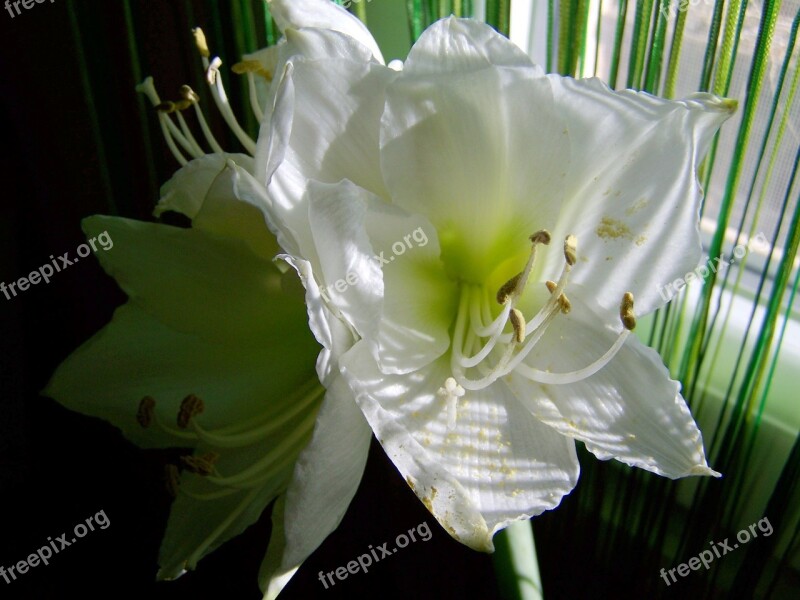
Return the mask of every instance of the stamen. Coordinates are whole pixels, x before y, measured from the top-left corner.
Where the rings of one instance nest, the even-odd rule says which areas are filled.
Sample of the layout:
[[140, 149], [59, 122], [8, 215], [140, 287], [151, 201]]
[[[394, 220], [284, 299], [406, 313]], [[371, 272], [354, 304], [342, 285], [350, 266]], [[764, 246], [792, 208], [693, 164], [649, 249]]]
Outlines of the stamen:
[[251, 155], [255, 155], [256, 149], [256, 144], [242, 128], [238, 122], [231, 108], [227, 97], [219, 70], [222, 65], [222, 61], [219, 57], [215, 57], [207, 67], [207, 78], [215, 103], [226, 122], [237, 138]]
[[221, 154], [225, 152], [218, 143], [211, 130], [199, 106], [200, 97], [188, 84], [181, 87], [181, 94], [183, 98], [192, 102], [201, 129], [206, 140], [211, 147], [213, 152]]
[[514, 372], [519, 374], [536, 383], [564, 385], [579, 382], [593, 375], [608, 364], [621, 348], [630, 333], [630, 330], [625, 329], [620, 334], [614, 344], [597, 360], [583, 368], [573, 371], [561, 373], [554, 373], [537, 369], [522, 363], [515, 367]]
[[204, 410], [204, 403], [200, 398], [192, 394], [190, 394], [183, 399], [177, 418], [177, 424], [180, 429], [186, 429], [194, 416], [201, 414]]
[[623, 296], [620, 306], [620, 317], [624, 328], [613, 345], [598, 359], [585, 367], [571, 372], [555, 373], [539, 370], [522, 363], [515, 367], [515, 372], [537, 383], [550, 384], [567, 384], [579, 382], [591, 376], [607, 365], [622, 347], [626, 339], [635, 326], [636, 322], [633, 310], [634, 298], [632, 293], [626, 292]]
[[519, 296], [523, 293], [535, 260], [536, 252], [536, 248], [538, 244], [547, 245], [550, 243], [551, 239], [550, 233], [546, 230], [540, 230], [529, 236], [532, 245], [530, 254], [524, 270], [508, 280], [498, 291], [497, 296], [497, 300], [499, 304], [505, 304], [510, 298]]
[[632, 331], [636, 325], [636, 320], [633, 308], [634, 308], [634, 298], [632, 292], [626, 292], [623, 296], [620, 306], [620, 318], [624, 327], [629, 331]]
[[[177, 147], [174, 141], [169, 124], [174, 125], [168, 116], [158, 108], [163, 105], [154, 86], [153, 77], [147, 77], [144, 81], [136, 86], [135, 90], [146, 95], [153, 106], [158, 110], [159, 122], [166, 144], [176, 160], [181, 166], [185, 166], [189, 163]], [[164, 108], [169, 106], [165, 104]]]
[[510, 315], [510, 319], [514, 332], [514, 339], [516, 343], [520, 344], [524, 341], [526, 332], [525, 330], [526, 326], [526, 321], [522, 312], [515, 308], [512, 308]]
[[452, 429], [455, 427], [457, 415], [457, 400], [465, 395], [465, 391], [463, 387], [457, 383], [453, 377], [448, 377], [445, 381], [444, 386], [438, 389], [437, 394], [445, 400], [448, 420], [448, 429]]
[[209, 452], [202, 455], [192, 455], [179, 457], [180, 459], [188, 471], [203, 476], [208, 476], [215, 472], [215, 464], [219, 458], [219, 454], [213, 452]]
[[155, 407], [155, 400], [150, 396], [145, 396], [140, 402], [136, 417], [137, 421], [141, 427], [148, 428], [152, 423], [154, 419]]
[[206, 58], [210, 57], [210, 54], [207, 43], [203, 30], [199, 27], [192, 29], [194, 37], [196, 46], [201, 56]]
[[[561, 293], [558, 298], [559, 305], [562, 313], [567, 315], [571, 310], [571, 304], [565, 294]], [[545, 283], [546, 287], [552, 296], [558, 287], [556, 283], [548, 279]]]
[[505, 304], [516, 290], [523, 273], [521, 272], [510, 279], [500, 287], [496, 295], [497, 302], [502, 305]]
[[551, 241], [551, 234], [546, 230], [539, 230], [530, 236], [529, 238], [532, 243], [535, 244], [549, 245]]
[[242, 489], [248, 489], [259, 485], [264, 481], [275, 475], [279, 471], [286, 466], [285, 458], [297, 451], [299, 447], [305, 445], [305, 441], [313, 429], [316, 418], [316, 411], [312, 411], [299, 423], [293, 428], [292, 432], [266, 454], [260, 457], [258, 461], [234, 475], [229, 476], [217, 475], [209, 475], [206, 480], [215, 484], [236, 487]]
[[577, 248], [577, 238], [571, 234], [566, 236], [564, 243], [564, 253], [565, 259], [567, 263], [570, 267], [575, 265], [577, 258], [576, 254]]

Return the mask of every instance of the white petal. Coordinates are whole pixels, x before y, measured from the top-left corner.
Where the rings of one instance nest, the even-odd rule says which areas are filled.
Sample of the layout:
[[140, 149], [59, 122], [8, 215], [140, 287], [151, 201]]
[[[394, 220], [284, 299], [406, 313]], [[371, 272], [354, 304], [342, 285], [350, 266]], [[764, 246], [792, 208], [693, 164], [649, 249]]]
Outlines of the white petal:
[[[640, 314], [646, 314], [666, 302], [658, 292], [665, 283], [676, 279], [697, 266], [700, 256], [698, 213], [702, 193], [696, 175], [696, 169], [717, 129], [732, 113], [735, 104], [706, 94], [697, 95], [686, 101], [674, 102], [631, 91], [613, 92], [599, 80], [579, 80], [550, 76], [558, 108], [564, 116], [572, 144], [572, 155], [563, 210], [554, 233], [557, 239], [569, 233], [577, 235], [580, 261], [574, 270], [572, 279], [591, 288], [602, 306], [609, 308], [617, 306], [624, 291], [634, 292]], [[559, 257], [551, 256], [550, 270], [560, 269]]]
[[440, 248], [436, 230], [425, 217], [408, 213], [394, 206], [375, 200], [370, 205], [366, 223], [374, 254], [381, 265], [383, 276], [383, 303], [378, 325], [378, 337], [369, 338], [382, 371], [389, 373], [407, 373], [423, 367], [446, 352], [450, 344], [450, 329], [455, 317], [457, 306], [456, 284], [447, 275], [440, 260]]
[[286, 546], [282, 566], [284, 570], [292, 569], [303, 562], [339, 524], [359, 486], [367, 460], [372, 432], [361, 411], [354, 400], [352, 392], [343, 378], [339, 376], [329, 388], [318, 417], [312, 440], [298, 458], [287, 493], [285, 512], [285, 528]]
[[163, 225], [118, 218], [95, 216], [84, 220], [83, 227], [88, 236], [96, 236], [105, 231], [114, 243], [112, 248], [95, 254], [104, 268], [132, 300], [163, 323], [180, 331], [196, 333], [205, 337], [244, 344], [248, 340], [271, 335], [284, 310], [286, 319], [296, 318], [296, 306], [285, 300], [268, 305], [268, 299], [280, 292], [280, 274], [273, 264], [258, 257], [241, 241], [210, 234], [199, 229], [184, 229]]
[[[636, 466], [673, 479], [690, 475], [713, 475], [706, 463], [701, 435], [679, 390], [679, 383], [671, 379], [659, 355], [630, 335], [614, 359], [600, 371], [581, 382], [562, 385], [532, 383], [517, 373], [512, 373], [510, 381], [518, 396], [536, 417], [562, 434], [583, 441], [589, 450], [601, 459], [615, 458], [631, 466]], [[534, 368], [560, 373], [582, 368], [602, 356], [614, 342], [622, 326], [593, 311], [587, 301], [588, 291], [570, 286], [571, 313], [557, 317], [525, 362]]]
[[285, 586], [296, 572], [297, 568], [285, 572], [280, 569], [281, 562], [286, 545], [284, 522], [286, 493], [279, 496], [274, 505], [271, 517], [272, 527], [268, 549], [259, 570], [259, 585], [264, 595], [264, 600], [275, 600]]
[[192, 227], [213, 234], [243, 241], [255, 255], [269, 262], [279, 253], [280, 248], [275, 237], [268, 228], [265, 218], [265, 209], [263, 204], [255, 205], [243, 200], [244, 195], [237, 192], [242, 177], [246, 177], [248, 183], [253, 181], [252, 176], [243, 168], [229, 160], [210, 185], [202, 205], [193, 220]]
[[539, 423], [529, 415], [502, 381], [481, 392], [469, 392], [458, 401], [456, 427], [448, 430], [445, 402], [436, 392], [450, 375], [447, 359], [440, 360], [417, 372], [405, 375], [385, 375], [378, 370], [364, 344], [359, 343], [341, 359], [344, 372], [355, 392], [357, 400], [384, 449], [416, 494], [442, 525], [457, 540], [477, 550], [492, 552], [492, 535], [511, 521], [530, 517], [557, 506], [576, 483], [579, 469], [573, 442]]
[[315, 247], [301, 250], [311, 263], [324, 300], [352, 324], [361, 337], [376, 338], [383, 294], [383, 282], [380, 269], [373, 259], [373, 252], [365, 227], [365, 221], [370, 194], [347, 181], [334, 185], [312, 182], [308, 189], [309, 203], [308, 217]]
[[[402, 68], [415, 74], [448, 75], [459, 72], [476, 71], [490, 66], [521, 67], [531, 69], [533, 65], [528, 56], [506, 38], [487, 25], [474, 20], [451, 17], [437, 21], [426, 29], [412, 48]], [[537, 66], [535, 75], [540, 76], [544, 74], [543, 70]]]
[[394, 202], [411, 212], [425, 214], [437, 228], [444, 262], [459, 278], [483, 282], [498, 265], [520, 252], [523, 265], [530, 248], [528, 236], [539, 229], [551, 229], [556, 222], [569, 160], [569, 141], [563, 120], [556, 108], [548, 78], [537, 76], [535, 68], [494, 68], [447, 75], [435, 74], [418, 76], [407, 66], [388, 90], [381, 134], [381, 166]]
[[[257, 172], [269, 176], [268, 165], [277, 162], [270, 155], [277, 153], [306, 178], [334, 183], [346, 178], [378, 195], [387, 196], [382, 179], [377, 151], [380, 119], [384, 106], [384, 92], [387, 85], [397, 75], [394, 71], [374, 64], [332, 59], [293, 62], [291, 73], [285, 79], [284, 86], [292, 86], [292, 92], [276, 106], [271, 129], [282, 133], [276, 141], [276, 134], [261, 131], [257, 154]], [[288, 137], [285, 131], [290, 127], [292, 131]]]
[[[200, 336], [178, 332], [162, 324], [130, 302], [117, 310], [111, 323], [76, 350], [58, 367], [43, 393], [71, 409], [105, 419], [121, 429], [127, 438], [144, 447], [190, 446], [196, 442], [168, 435], [154, 424], [144, 430], [135, 419], [142, 397], [151, 396], [157, 401], [155, 409], [163, 422], [174, 428], [181, 401], [190, 393], [199, 396], [206, 405], [201, 422], [208, 427], [216, 428], [251, 419], [260, 414], [270, 405], [280, 411], [284, 399], [298, 386], [314, 377], [313, 359], [317, 352], [316, 344], [300, 342], [311, 336], [305, 334], [302, 307], [293, 315], [276, 315], [272, 333], [262, 339], [260, 344], [249, 347], [205, 339]], [[291, 338], [300, 338], [291, 345], [281, 343]]]
[[355, 39], [368, 48], [378, 62], [384, 63], [382, 55], [374, 39], [364, 24], [356, 17], [343, 8], [328, 0], [305, 0], [301, 2], [294, 0], [268, 0], [269, 9], [279, 28], [284, 32], [287, 28], [298, 29], [309, 27], [334, 30], [345, 34]]
[[167, 211], [174, 211], [184, 215], [193, 220], [199, 211], [214, 180], [225, 167], [228, 160], [232, 160], [249, 171], [253, 171], [254, 165], [252, 157], [241, 154], [208, 154], [200, 158], [192, 160], [185, 166], [181, 168], [160, 188], [160, 199], [153, 213], [156, 217]]

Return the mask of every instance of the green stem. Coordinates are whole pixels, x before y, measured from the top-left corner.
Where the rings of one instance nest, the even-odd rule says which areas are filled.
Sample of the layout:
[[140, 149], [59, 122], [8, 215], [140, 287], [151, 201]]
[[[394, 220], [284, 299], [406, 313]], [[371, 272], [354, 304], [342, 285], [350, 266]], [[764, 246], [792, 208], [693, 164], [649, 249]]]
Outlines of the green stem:
[[532, 529], [530, 521], [525, 520], [514, 522], [495, 536], [494, 541], [496, 550], [492, 558], [502, 598], [506, 600], [542, 600], [543, 596], [540, 576]]

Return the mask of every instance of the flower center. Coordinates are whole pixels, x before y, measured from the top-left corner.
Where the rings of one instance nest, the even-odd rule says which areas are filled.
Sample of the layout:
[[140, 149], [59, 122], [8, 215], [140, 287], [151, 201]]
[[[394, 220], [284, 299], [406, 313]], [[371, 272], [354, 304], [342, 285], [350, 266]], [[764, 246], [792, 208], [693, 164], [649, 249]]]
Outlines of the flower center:
[[496, 317], [492, 317], [489, 294], [486, 286], [461, 282], [459, 304], [451, 349], [451, 374], [438, 394], [445, 399], [448, 412], [448, 426], [453, 427], [455, 423], [455, 402], [469, 390], [475, 391], [484, 389], [513, 371], [534, 382], [550, 384], [566, 384], [578, 382], [596, 373], [614, 357], [635, 325], [633, 309], [633, 296], [629, 291], [624, 295], [620, 307], [620, 316], [623, 328], [614, 344], [597, 360], [578, 370], [560, 373], [539, 370], [523, 362], [540, 341], [551, 323], [561, 314], [568, 314], [573, 309], [564, 292], [569, 280], [570, 273], [577, 261], [577, 241], [574, 235], [567, 235], [563, 244], [564, 265], [556, 282], [550, 281], [544, 282], [549, 294], [538, 312], [528, 320], [517, 306], [525, 292], [535, 262], [538, 247], [550, 245], [551, 238], [549, 232], [542, 230], [530, 235], [531, 251], [524, 268], [500, 287], [494, 298], [503, 307]]

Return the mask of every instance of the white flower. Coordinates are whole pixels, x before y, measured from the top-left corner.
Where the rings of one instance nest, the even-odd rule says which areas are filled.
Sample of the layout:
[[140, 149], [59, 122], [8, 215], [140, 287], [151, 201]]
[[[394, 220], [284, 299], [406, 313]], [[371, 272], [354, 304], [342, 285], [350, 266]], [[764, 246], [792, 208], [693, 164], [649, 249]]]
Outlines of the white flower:
[[55, 372], [44, 393], [72, 409], [103, 418], [120, 428], [127, 438], [143, 447], [177, 447], [193, 449], [167, 470], [168, 483], [175, 496], [159, 558], [159, 579], [171, 579], [194, 567], [202, 557], [256, 521], [268, 503], [286, 489], [298, 455], [310, 439], [325, 391], [314, 368], [319, 346], [307, 329], [302, 296], [293, 297], [282, 291], [282, 276], [272, 259], [278, 247], [257, 210], [235, 197], [236, 176], [222, 156], [209, 156], [184, 166], [165, 187], [161, 205], [191, 218], [191, 229], [96, 215], [82, 224], [88, 237], [104, 231], [115, 241], [113, 249], [96, 255], [129, 298], [107, 326], [69, 356]]
[[[658, 288], [693, 267], [701, 255], [696, 216], [701, 195], [694, 170], [718, 127], [733, 111], [733, 103], [702, 93], [677, 103], [630, 91], [615, 93], [598, 81], [547, 76], [513, 45], [482, 23], [452, 18], [438, 22], [422, 35], [399, 72], [356, 56], [289, 61], [268, 129], [261, 127], [253, 179], [242, 173], [240, 195], [263, 209], [289, 260], [303, 278], [312, 330], [345, 329], [344, 352], [332, 365], [331, 383], [314, 438], [302, 455], [287, 495], [284, 559], [271, 561], [277, 575], [291, 573], [337, 524], [358, 484], [371, 429], [417, 496], [452, 536], [475, 549], [492, 551], [492, 535], [509, 523], [555, 507], [575, 485], [579, 473], [574, 440], [580, 440], [600, 459], [614, 458], [671, 478], [717, 474], [707, 467], [700, 434], [678, 389], [657, 354], [628, 334], [635, 324], [634, 309], [644, 315], [661, 305]], [[361, 427], [353, 412], [354, 398], [370, 425]], [[422, 229], [429, 243], [414, 246], [411, 233]]]
[[[167, 483], [176, 496], [159, 554], [159, 579], [172, 579], [195, 567], [201, 558], [252, 524], [275, 497], [273, 542], [262, 572], [272, 574], [273, 556], [281, 557], [284, 495], [301, 450], [309, 443], [318, 413], [327, 422], [332, 411], [346, 419], [346, 425], [327, 435], [348, 436], [348, 426], [355, 429], [354, 455], [345, 468], [364, 468], [369, 427], [353, 401], [348, 412], [335, 403], [323, 403], [324, 386], [341, 395], [330, 374], [338, 371], [337, 354], [352, 345], [345, 325], [324, 323], [313, 332], [323, 344], [322, 351], [309, 330], [301, 293], [293, 294], [294, 273], [289, 278], [272, 261], [279, 248], [257, 208], [237, 198], [240, 178], [255, 171], [252, 155], [225, 153], [207, 125], [196, 92], [184, 85], [179, 101], [163, 103], [150, 77], [139, 86], [155, 107], [168, 146], [182, 168], [164, 186], [154, 216], [169, 212], [180, 213], [192, 223], [190, 229], [97, 215], [83, 222], [87, 236], [105, 231], [116, 244], [113, 251], [97, 255], [130, 300], [115, 312], [112, 322], [67, 358], [53, 376], [44, 393], [72, 409], [107, 419], [141, 447], [184, 447], [193, 449], [167, 470]], [[374, 42], [358, 19], [327, 1], [318, 4], [316, 14], [285, 7], [273, 11], [280, 24], [284, 12], [301, 24], [314, 25], [321, 18], [330, 31], [308, 28], [273, 47], [246, 56], [233, 70], [248, 77], [252, 111], [268, 128], [275, 94], [288, 61], [341, 55], [383, 62]], [[221, 61], [210, 53], [200, 29], [194, 33], [215, 105], [245, 150], [255, 154], [255, 140], [241, 127], [228, 102], [221, 74]], [[194, 135], [181, 112], [194, 109], [202, 135]], [[342, 490], [331, 487], [330, 494], [350, 494], [349, 486]], [[314, 434], [316, 440], [327, 433], [323, 423]], [[296, 465], [301, 479], [306, 459]]]

